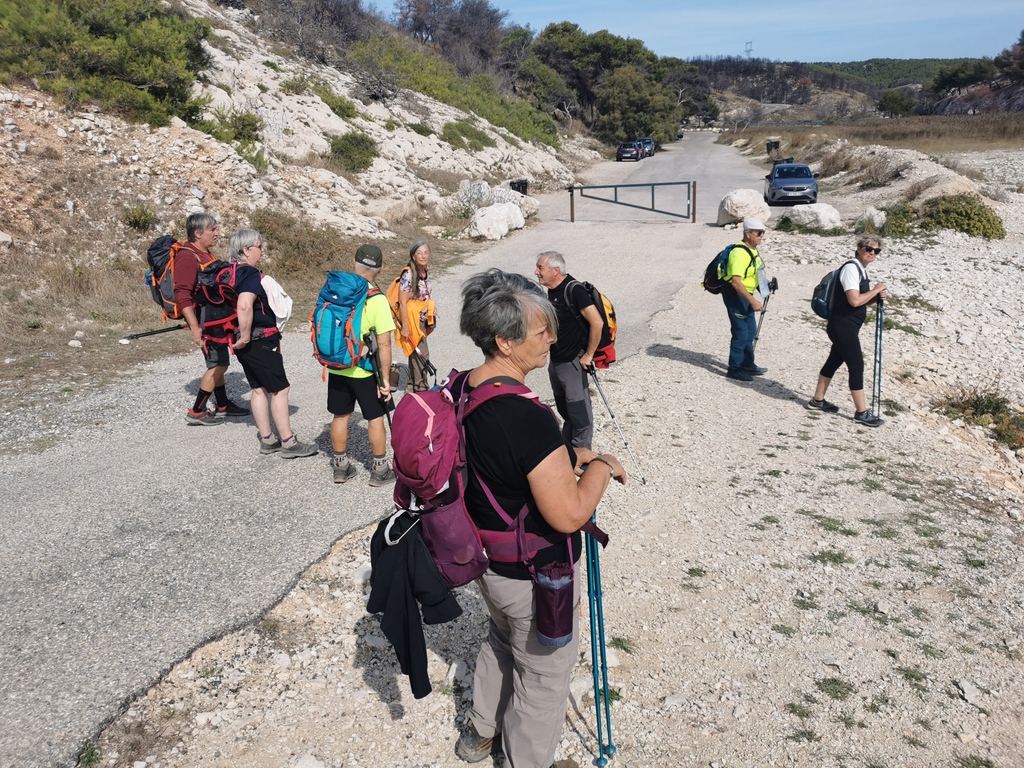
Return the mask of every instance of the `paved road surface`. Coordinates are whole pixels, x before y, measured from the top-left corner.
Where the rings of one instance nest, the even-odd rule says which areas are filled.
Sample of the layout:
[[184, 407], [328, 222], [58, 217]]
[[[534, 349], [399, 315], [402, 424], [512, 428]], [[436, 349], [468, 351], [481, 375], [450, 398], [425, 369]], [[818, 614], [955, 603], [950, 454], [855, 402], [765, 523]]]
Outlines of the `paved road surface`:
[[[387, 511], [391, 493], [366, 486], [366, 471], [346, 486], [333, 486], [324, 456], [291, 461], [259, 456], [251, 420], [212, 428], [186, 427], [182, 415], [195, 390], [201, 362], [195, 354], [145, 365], [132, 379], [58, 407], [56, 446], [38, 454], [0, 456], [0, 584], [0, 766], [73, 765], [76, 749], [132, 695], [144, 690], [192, 649], [258, 616], [290, 590], [298, 574], [322, 556], [341, 535], [376, 520]], [[599, 285], [615, 302], [620, 325], [619, 355], [633, 354], [644, 348], [649, 317], [665, 307], [684, 282], [699, 281], [704, 264], [731, 237], [712, 227], [722, 193], [740, 186], [760, 189], [760, 172], [732, 150], [714, 145], [712, 135], [691, 134], [641, 164], [605, 163], [587, 173], [588, 184], [696, 179], [699, 188], [697, 225], [601, 202], [577, 201], [577, 223], [569, 223], [567, 192], [542, 199], [541, 222], [475, 256], [437, 281], [440, 324], [431, 344], [437, 367], [468, 367], [480, 361], [477, 351], [457, 333], [458, 291], [464, 276], [491, 266], [531, 273], [537, 253], [551, 248], [565, 253], [571, 273]], [[287, 336], [284, 348], [292, 384], [293, 426], [303, 438], [330, 448], [320, 371], [309, 360], [306, 333], [296, 330]], [[362, 423], [355, 419], [351, 452], [368, 465], [369, 449]], [[228, 389], [239, 396], [248, 390], [238, 367], [231, 366]], [[535, 373], [529, 383], [547, 395], [546, 377]]]

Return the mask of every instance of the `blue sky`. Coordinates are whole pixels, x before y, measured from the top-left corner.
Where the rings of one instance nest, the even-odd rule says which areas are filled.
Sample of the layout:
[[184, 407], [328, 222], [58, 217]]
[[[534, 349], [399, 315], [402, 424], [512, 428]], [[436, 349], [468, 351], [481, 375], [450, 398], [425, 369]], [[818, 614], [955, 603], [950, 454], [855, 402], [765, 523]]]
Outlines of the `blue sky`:
[[509, 21], [541, 31], [548, 23], [569, 21], [579, 24], [588, 34], [604, 29], [619, 36], [638, 38], [659, 56], [688, 57], [744, 54], [748, 41], [752, 44], [752, 56], [774, 60], [821, 61], [857, 61], [872, 58], [946, 58], [992, 56], [1016, 42], [1024, 24], [1023, 0], [797, 0], [645, 0], [638, 2], [603, 0], [490, 0], [493, 6], [510, 11]]

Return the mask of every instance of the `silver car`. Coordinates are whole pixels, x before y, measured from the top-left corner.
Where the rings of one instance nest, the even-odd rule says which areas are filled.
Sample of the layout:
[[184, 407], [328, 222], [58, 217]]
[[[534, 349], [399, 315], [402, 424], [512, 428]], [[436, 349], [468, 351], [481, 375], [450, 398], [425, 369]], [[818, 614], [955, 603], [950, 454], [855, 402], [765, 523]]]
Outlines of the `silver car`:
[[808, 165], [796, 163], [777, 163], [765, 177], [766, 180], [764, 198], [769, 205], [788, 203], [816, 203], [818, 194], [817, 174], [812, 173]]

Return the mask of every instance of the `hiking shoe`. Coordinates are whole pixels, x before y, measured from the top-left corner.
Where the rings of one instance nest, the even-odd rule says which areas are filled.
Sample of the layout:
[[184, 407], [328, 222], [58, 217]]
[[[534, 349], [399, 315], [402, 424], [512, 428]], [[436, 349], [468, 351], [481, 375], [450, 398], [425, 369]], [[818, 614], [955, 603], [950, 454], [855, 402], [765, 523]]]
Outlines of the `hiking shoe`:
[[822, 411], [828, 413], [836, 413], [839, 411], [839, 407], [825, 400], [816, 400], [812, 398], [812, 399], [808, 401], [807, 406], [809, 409]]
[[552, 764], [551, 768], [579, 768], [578, 763], [574, 760], [570, 758], [559, 760]]
[[186, 420], [190, 425], [201, 425], [208, 426], [217, 425], [221, 423], [211, 412], [205, 409], [198, 411], [187, 409]]
[[215, 412], [216, 418], [221, 419], [228, 417], [242, 417], [250, 415], [250, 410], [242, 407], [231, 401], [224, 405], [218, 405]]
[[393, 470], [389, 464], [384, 464], [371, 470], [369, 485], [376, 487], [387, 485], [395, 482], [396, 476]]
[[492, 737], [485, 738], [480, 736], [471, 722], [468, 732], [458, 740], [456, 748], [456, 755], [465, 762], [476, 763], [486, 759], [492, 752], [500, 748], [500, 731]]
[[291, 439], [287, 441], [281, 441], [281, 446], [280, 453], [281, 457], [286, 459], [312, 456], [318, 453], [316, 445], [306, 444], [298, 440], [297, 436], [293, 435]]
[[727, 378], [745, 382], [749, 382], [753, 381], [753, 375], [741, 370], [739, 371], [729, 371], [726, 375]]
[[753, 376], [758, 376], [766, 374], [768, 372], [768, 368], [755, 365], [748, 367], [743, 367], [742, 371]]
[[865, 411], [861, 412], [857, 412], [853, 419], [858, 425], [876, 428], [881, 426], [884, 422], [884, 420], [872, 414], [871, 411]]
[[265, 438], [257, 432], [259, 443], [259, 452], [264, 455], [278, 452], [282, 450], [282, 442], [278, 437], [272, 434], [269, 439]]
[[333, 482], [339, 484], [344, 483], [356, 476], [357, 470], [355, 466], [351, 461], [347, 461], [343, 464], [334, 461], [332, 464], [333, 468]]

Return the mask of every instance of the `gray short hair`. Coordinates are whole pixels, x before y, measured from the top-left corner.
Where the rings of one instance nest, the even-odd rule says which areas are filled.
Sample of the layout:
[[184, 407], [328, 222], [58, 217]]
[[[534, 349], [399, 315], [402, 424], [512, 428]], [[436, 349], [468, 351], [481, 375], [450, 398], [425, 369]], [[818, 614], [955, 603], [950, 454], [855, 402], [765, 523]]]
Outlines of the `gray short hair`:
[[354, 262], [353, 272], [365, 278], [371, 282], [375, 281], [382, 268], [374, 268], [358, 262]]
[[186, 237], [189, 242], [194, 242], [195, 238], [211, 227], [217, 225], [216, 217], [204, 212], [195, 212], [188, 216], [186, 222]]
[[496, 338], [504, 338], [516, 343], [522, 343], [527, 337], [529, 320], [533, 312], [539, 312], [544, 318], [552, 333], [557, 334], [557, 318], [553, 307], [546, 297], [545, 291], [532, 280], [523, 275], [507, 273], [494, 268], [472, 276], [462, 286], [463, 305], [460, 321], [460, 332], [471, 339], [487, 358], [495, 357], [498, 350]]
[[253, 246], [262, 239], [259, 232], [253, 229], [243, 228], [233, 231], [230, 237], [228, 251], [228, 261], [240, 262], [245, 260], [244, 249]]
[[563, 255], [556, 251], [547, 251], [538, 255], [538, 262], [541, 258], [546, 259], [547, 268], [556, 269], [563, 275], [567, 274], [565, 260]]
[[883, 248], [883, 242], [878, 236], [865, 236], [860, 239], [857, 244], [856, 249], [859, 250], [873, 243], [879, 248]]

